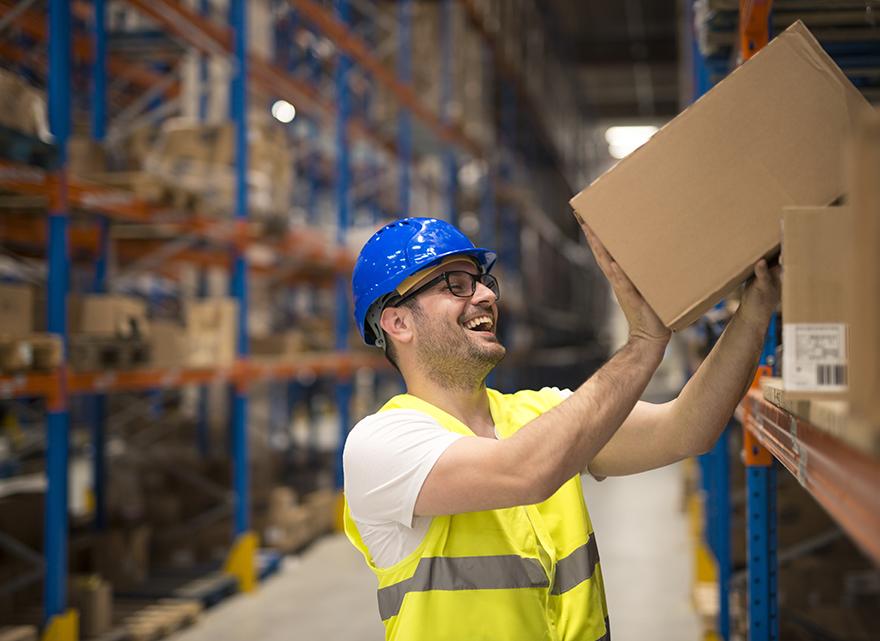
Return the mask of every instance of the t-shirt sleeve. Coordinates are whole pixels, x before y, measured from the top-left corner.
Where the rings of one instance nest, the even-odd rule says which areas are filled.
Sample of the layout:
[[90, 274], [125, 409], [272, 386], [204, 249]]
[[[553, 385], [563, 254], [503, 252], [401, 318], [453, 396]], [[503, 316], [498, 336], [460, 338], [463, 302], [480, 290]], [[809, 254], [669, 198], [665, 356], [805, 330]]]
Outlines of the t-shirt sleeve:
[[368, 523], [396, 522], [412, 528], [414, 506], [424, 481], [439, 458], [450, 445], [463, 436], [448, 431], [430, 416], [415, 410], [389, 410], [366, 417], [355, 426], [348, 436], [343, 453], [344, 489], [349, 509], [356, 520]]

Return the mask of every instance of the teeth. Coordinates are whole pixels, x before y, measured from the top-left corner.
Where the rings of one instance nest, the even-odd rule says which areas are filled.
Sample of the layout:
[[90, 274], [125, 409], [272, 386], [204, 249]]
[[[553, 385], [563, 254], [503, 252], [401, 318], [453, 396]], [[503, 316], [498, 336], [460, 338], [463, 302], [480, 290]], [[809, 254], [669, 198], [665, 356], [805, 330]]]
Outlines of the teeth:
[[464, 324], [467, 329], [473, 329], [478, 326], [482, 324], [488, 324], [489, 328], [493, 327], [493, 322], [491, 317], [487, 316], [481, 316], [468, 321]]

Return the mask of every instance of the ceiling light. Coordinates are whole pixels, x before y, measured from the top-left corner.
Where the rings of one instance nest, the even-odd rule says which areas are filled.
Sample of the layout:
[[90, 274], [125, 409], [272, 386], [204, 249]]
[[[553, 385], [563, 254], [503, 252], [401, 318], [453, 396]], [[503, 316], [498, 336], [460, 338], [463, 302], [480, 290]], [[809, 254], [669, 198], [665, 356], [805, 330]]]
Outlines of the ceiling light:
[[609, 127], [605, 133], [605, 138], [608, 145], [611, 156], [617, 159], [622, 159], [649, 140], [652, 135], [658, 131], [658, 127], [651, 125], [644, 125], [642, 126], [617, 126]]
[[283, 123], [290, 123], [295, 118], [296, 110], [292, 104], [285, 100], [278, 100], [271, 106], [271, 113], [274, 118]]

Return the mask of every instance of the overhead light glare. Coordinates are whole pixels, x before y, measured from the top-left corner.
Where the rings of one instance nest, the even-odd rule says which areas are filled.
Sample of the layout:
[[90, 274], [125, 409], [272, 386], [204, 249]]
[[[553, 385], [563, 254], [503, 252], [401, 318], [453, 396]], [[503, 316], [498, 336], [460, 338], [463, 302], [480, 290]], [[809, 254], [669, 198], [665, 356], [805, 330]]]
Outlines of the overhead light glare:
[[292, 104], [285, 100], [278, 100], [271, 106], [271, 115], [277, 120], [283, 123], [289, 123], [296, 117], [296, 109]]
[[642, 125], [638, 126], [613, 126], [608, 128], [605, 133], [605, 138], [609, 148], [609, 152], [611, 156], [617, 159], [622, 159], [649, 140], [658, 130], [658, 126], [648, 125]]

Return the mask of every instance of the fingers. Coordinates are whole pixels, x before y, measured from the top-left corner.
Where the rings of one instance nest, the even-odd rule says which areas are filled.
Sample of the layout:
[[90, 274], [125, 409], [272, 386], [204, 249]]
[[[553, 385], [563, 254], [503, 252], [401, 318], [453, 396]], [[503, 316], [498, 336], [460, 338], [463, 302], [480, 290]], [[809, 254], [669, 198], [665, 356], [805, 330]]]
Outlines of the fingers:
[[766, 283], [769, 278], [769, 270], [766, 259], [760, 259], [756, 264], [754, 270], [755, 275], [758, 281], [762, 283]]
[[583, 227], [588, 243], [598, 264], [607, 277], [608, 276], [612, 259], [607, 250], [588, 225], [584, 223]]

